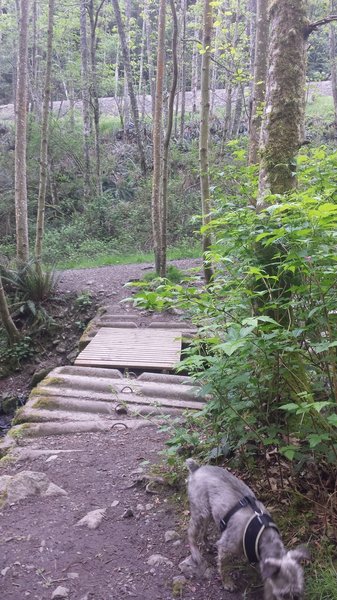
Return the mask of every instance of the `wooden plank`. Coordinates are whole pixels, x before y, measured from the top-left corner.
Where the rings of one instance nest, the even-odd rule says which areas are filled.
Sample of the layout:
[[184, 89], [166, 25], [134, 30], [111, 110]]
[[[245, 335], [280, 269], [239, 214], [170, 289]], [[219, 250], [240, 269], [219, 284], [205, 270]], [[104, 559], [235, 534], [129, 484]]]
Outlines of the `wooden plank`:
[[109, 367], [135, 367], [161, 369], [173, 369], [176, 363], [180, 360], [182, 340], [182, 334], [181, 330], [152, 329], [140, 328], [136, 329], [132, 328], [125, 329], [106, 327], [102, 327], [75, 360], [75, 365]]

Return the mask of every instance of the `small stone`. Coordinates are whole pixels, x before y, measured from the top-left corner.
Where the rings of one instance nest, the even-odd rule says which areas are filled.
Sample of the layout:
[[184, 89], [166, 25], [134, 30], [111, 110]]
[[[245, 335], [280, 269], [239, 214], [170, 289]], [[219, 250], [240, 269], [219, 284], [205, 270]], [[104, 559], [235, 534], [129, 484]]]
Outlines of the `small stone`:
[[168, 542], [178, 540], [180, 536], [179, 535], [176, 531], [172, 530], [169, 530], [165, 532], [164, 536], [165, 542]]
[[146, 511], [145, 510], [145, 509], [144, 505], [140, 504], [136, 504], [138, 505], [136, 507], [137, 511], [142, 512]]
[[111, 504], [110, 506], [113, 508], [117, 507], [119, 504], [119, 500], [114, 500]]
[[172, 585], [172, 590], [173, 596], [177, 597], [181, 597], [183, 590], [184, 586], [186, 585], [187, 581], [184, 575], [180, 575], [173, 578]]
[[51, 597], [52, 600], [57, 599], [61, 599], [68, 598], [69, 596], [69, 589], [62, 586], [59, 586], [53, 593]]
[[67, 578], [70, 579], [75, 579], [79, 578], [79, 573], [75, 572], [68, 572], [67, 574]]
[[76, 526], [86, 526], [90, 529], [97, 529], [101, 523], [106, 513], [106, 509], [96, 509], [98, 510], [91, 511], [76, 523]]
[[145, 507], [147, 511], [149, 511], [153, 509], [154, 507], [154, 505], [149, 503], [150, 504], [146, 504]]
[[156, 567], [161, 565], [168, 566], [172, 567], [173, 565], [172, 561], [171, 561], [167, 558], [159, 554], [154, 554], [149, 557], [146, 563], [150, 566]]
[[189, 578], [190, 578], [196, 575], [196, 570], [197, 572], [196, 566], [191, 556], [190, 556], [185, 559], [179, 563], [179, 568], [183, 575]]
[[57, 459], [58, 457], [58, 455], [52, 455], [48, 457], [45, 462], [48, 463], [53, 461]]
[[2, 570], [1, 571], [1, 575], [4, 576], [5, 576], [10, 568], [9, 566], [7, 567], [6, 567]]
[[129, 518], [134, 516], [133, 510], [131, 508], [127, 508], [124, 513], [123, 512], [122, 518]]

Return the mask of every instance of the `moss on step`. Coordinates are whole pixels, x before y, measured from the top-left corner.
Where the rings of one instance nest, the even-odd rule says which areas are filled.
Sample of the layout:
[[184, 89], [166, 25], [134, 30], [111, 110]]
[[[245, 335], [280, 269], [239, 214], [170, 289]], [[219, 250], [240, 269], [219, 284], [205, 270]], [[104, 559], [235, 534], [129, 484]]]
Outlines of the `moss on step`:
[[35, 404], [32, 404], [32, 408], [36, 409], [40, 409], [55, 410], [59, 409], [59, 404], [54, 400], [53, 400], [48, 396], [42, 396], [33, 403]]
[[22, 423], [18, 425], [17, 425], [15, 430], [14, 428], [10, 430], [9, 431], [7, 435], [15, 440], [19, 439], [25, 436], [25, 432], [30, 429], [30, 424], [26, 423]]

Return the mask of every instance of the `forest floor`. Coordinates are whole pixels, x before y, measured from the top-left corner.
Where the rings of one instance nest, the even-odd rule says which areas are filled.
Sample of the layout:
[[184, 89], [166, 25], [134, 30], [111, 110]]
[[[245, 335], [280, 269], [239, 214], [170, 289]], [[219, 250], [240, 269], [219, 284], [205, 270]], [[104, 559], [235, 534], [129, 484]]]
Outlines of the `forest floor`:
[[[28, 470], [45, 475], [66, 493], [59, 496], [31, 496], [24, 500], [7, 504], [0, 509], [0, 571], [1, 597], [7, 600], [46, 600], [60, 598], [71, 600], [114, 600], [133, 597], [139, 600], [171, 600], [178, 598], [189, 600], [210, 600], [216, 598], [225, 600], [256, 599], [261, 597], [261, 589], [251, 587], [256, 574], [248, 567], [240, 572], [239, 593], [228, 593], [223, 590], [213, 562], [208, 579], [184, 578], [178, 564], [189, 555], [186, 535], [188, 512], [184, 485], [159, 485], [152, 494], [146, 491], [142, 474], [152, 473], [163, 474], [166, 468], [161, 453], [165, 446], [165, 434], [151, 423], [139, 429], [54, 436], [22, 441], [18, 460], [0, 465], [0, 475], [14, 476]], [[132, 310], [130, 304], [119, 302], [130, 295], [130, 288], [123, 287], [128, 281], [140, 278], [152, 265], [124, 265], [62, 272], [58, 284], [58, 292], [70, 303], [61, 303], [61, 318], [64, 326], [58, 332], [56, 347], [51, 341], [45, 345], [44, 352], [22, 371], [0, 381], [0, 391], [27, 395], [31, 386], [32, 372], [39, 368], [66, 364], [80, 333], [77, 324], [71, 326], [70, 319], [79, 320], [84, 316], [73, 312], [73, 299], [79, 294], [90, 291], [93, 309], [102, 304], [117, 312]], [[76, 525], [88, 512], [102, 509], [104, 517], [96, 530]], [[173, 261], [182, 271], [200, 266], [200, 260]], [[157, 316], [142, 311], [137, 318], [142, 325]], [[159, 318], [170, 320], [179, 317], [165, 313]]]

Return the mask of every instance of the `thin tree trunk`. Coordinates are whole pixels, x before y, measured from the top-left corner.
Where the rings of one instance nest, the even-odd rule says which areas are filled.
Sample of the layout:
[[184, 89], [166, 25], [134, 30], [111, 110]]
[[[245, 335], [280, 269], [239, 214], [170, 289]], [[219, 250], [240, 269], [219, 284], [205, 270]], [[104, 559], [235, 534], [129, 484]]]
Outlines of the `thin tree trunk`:
[[17, 66], [16, 109], [15, 152], [15, 200], [16, 222], [16, 237], [17, 257], [18, 261], [24, 263], [29, 260], [28, 222], [27, 207], [27, 171], [26, 158], [27, 136], [27, 115], [28, 59], [28, 38], [29, 16], [29, 0], [20, 0], [19, 33], [19, 44]]
[[[130, 102], [129, 95], [128, 78], [125, 65], [124, 63], [124, 75], [123, 108], [123, 112], [124, 132], [125, 140], [127, 137], [127, 135], [130, 124]], [[124, 27], [126, 42], [126, 46], [128, 49], [129, 59], [130, 61], [130, 17], [131, 15], [130, 0], [124, 0], [125, 8], [125, 12]]]
[[87, 4], [86, 0], [81, 0], [80, 9], [80, 38], [81, 60], [82, 94], [83, 135], [84, 172], [83, 174], [84, 180], [84, 197], [86, 200], [90, 198], [92, 194], [92, 176], [91, 153], [91, 135], [90, 102], [90, 87], [89, 64], [89, 57], [87, 35], [87, 17], [86, 8]]
[[244, 91], [243, 87], [239, 84], [236, 91], [236, 96], [234, 114], [230, 137], [233, 139], [237, 138], [240, 126], [241, 119], [243, 107], [243, 97]]
[[101, 168], [100, 141], [100, 112], [98, 92], [97, 71], [97, 61], [96, 54], [97, 38], [96, 34], [98, 17], [105, 0], [101, 0], [101, 1], [96, 11], [94, 9], [94, 0], [89, 0], [88, 8], [89, 12], [90, 30], [90, 52], [91, 74], [91, 84], [90, 88], [91, 102], [93, 109], [94, 133], [95, 138], [94, 142], [95, 150], [95, 191], [99, 197], [102, 193]]
[[268, 57], [268, 34], [269, 30], [268, 9], [268, 0], [257, 0], [256, 32], [255, 45], [255, 54], [254, 73], [252, 97], [252, 102], [249, 137], [249, 164], [255, 164], [259, 162], [259, 150], [262, 119], [266, 89], [267, 63]]
[[4, 289], [3, 287], [1, 275], [0, 276], [0, 318], [9, 340], [10, 344], [12, 344], [19, 340], [20, 334], [13, 321], [9, 312], [7, 301]]
[[43, 103], [42, 110], [41, 132], [40, 153], [40, 163], [39, 186], [37, 213], [35, 253], [36, 268], [39, 273], [42, 273], [42, 248], [44, 232], [45, 210], [45, 203], [47, 183], [48, 167], [48, 153], [49, 131], [49, 107], [51, 96], [51, 84], [52, 62], [54, 15], [54, 10], [55, 0], [49, 0], [48, 5], [48, 21], [47, 44], [46, 66]]
[[[208, 225], [210, 221], [210, 194], [209, 161], [208, 153], [209, 143], [209, 125], [210, 103], [210, 72], [211, 50], [211, 37], [213, 21], [212, 14], [212, 4], [210, 0], [204, 0], [203, 23], [203, 49], [201, 73], [201, 113], [200, 132], [199, 149], [200, 171], [200, 182], [202, 209], [202, 222], [204, 227]], [[211, 237], [209, 231], [204, 231], [202, 235], [203, 262], [204, 274], [206, 282], [210, 282], [213, 272], [212, 268], [206, 254], [211, 245]]]
[[178, 77], [178, 61], [177, 52], [178, 24], [176, 10], [174, 0], [170, 0], [170, 4], [173, 24], [172, 49], [173, 72], [172, 81], [168, 104], [167, 127], [163, 147], [162, 189], [161, 192], [161, 238], [160, 261], [160, 276], [165, 277], [166, 273], [167, 238], [167, 198], [168, 176], [168, 161], [169, 149], [173, 126], [174, 106], [174, 102]]
[[155, 107], [155, 79], [153, 59], [153, 55], [151, 41], [152, 34], [150, 13], [149, 0], [145, 0], [144, 13], [145, 22], [146, 28], [146, 43], [147, 61], [149, 78], [151, 101], [151, 105], [152, 109], [151, 114], [154, 115]]
[[131, 106], [134, 122], [135, 134], [137, 139], [141, 168], [143, 174], [146, 174], [146, 162], [143, 139], [141, 132], [137, 99], [134, 90], [132, 72], [130, 60], [129, 48], [128, 48], [118, 0], [111, 0], [114, 10], [121, 46], [123, 57], [124, 67], [127, 79]]
[[182, 25], [181, 28], [181, 103], [180, 126], [180, 139], [182, 143], [184, 139], [185, 122], [186, 100], [186, 32], [187, 10], [187, 0], [181, 0]]
[[[193, 43], [192, 64], [192, 78], [191, 82], [192, 92], [192, 112], [194, 115], [197, 111], [197, 95], [199, 75], [199, 54], [197, 44], [196, 42]], [[194, 38], [197, 39], [199, 28], [196, 27], [194, 33]]]
[[163, 104], [163, 97], [165, 61], [165, 47], [166, 7], [166, 0], [160, 0], [159, 8], [158, 27], [157, 58], [156, 81], [155, 108], [153, 122], [153, 167], [152, 190], [152, 217], [153, 239], [155, 259], [155, 268], [157, 273], [160, 274], [161, 260], [160, 252], [162, 241], [161, 204], [161, 181], [162, 173], [161, 169], [162, 165], [161, 158], [162, 136]]
[[[334, 123], [337, 131], [337, 71], [336, 42], [336, 28], [334, 24], [330, 24], [329, 37], [330, 64], [331, 66], [331, 77], [332, 91], [334, 107]], [[336, 13], [336, 6], [337, 4], [335, 0], [331, 0], [331, 13], [334, 14]]]

